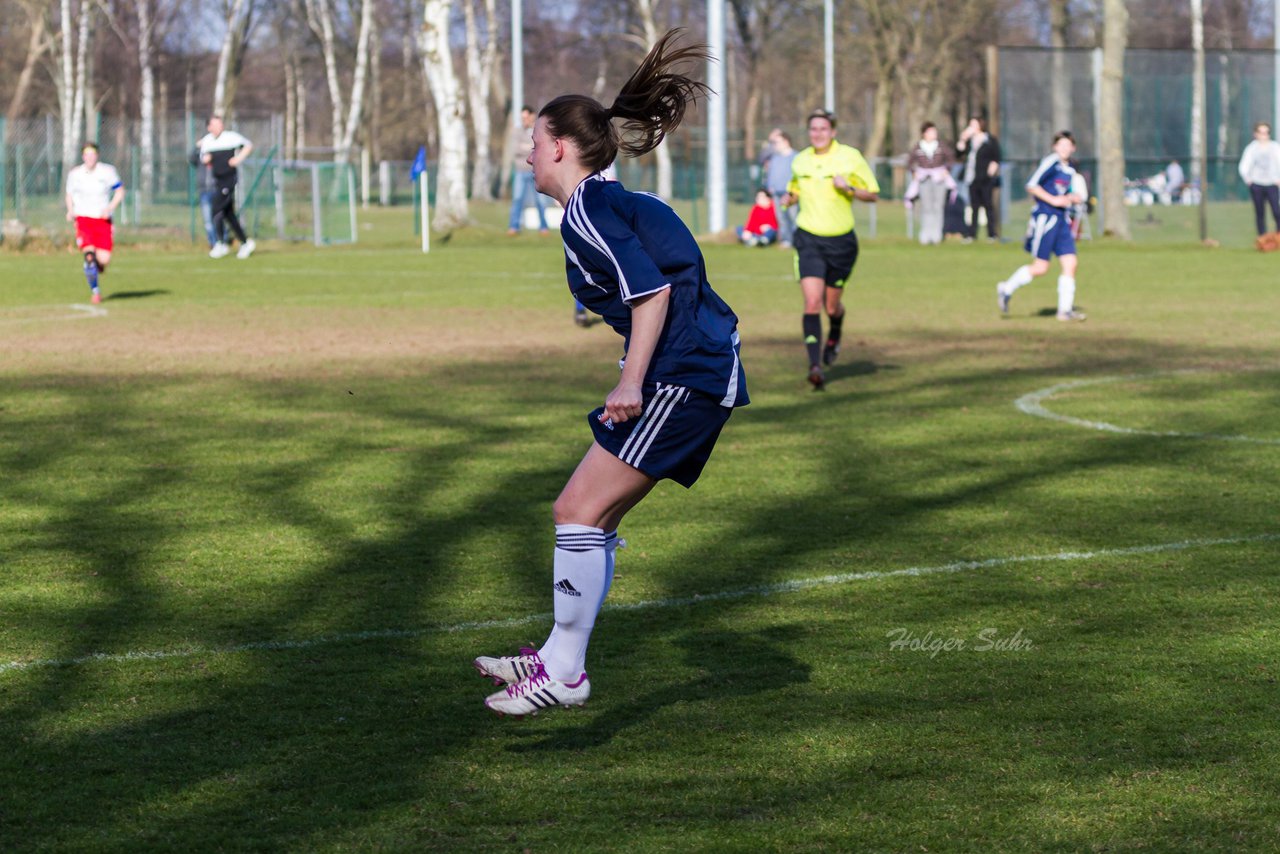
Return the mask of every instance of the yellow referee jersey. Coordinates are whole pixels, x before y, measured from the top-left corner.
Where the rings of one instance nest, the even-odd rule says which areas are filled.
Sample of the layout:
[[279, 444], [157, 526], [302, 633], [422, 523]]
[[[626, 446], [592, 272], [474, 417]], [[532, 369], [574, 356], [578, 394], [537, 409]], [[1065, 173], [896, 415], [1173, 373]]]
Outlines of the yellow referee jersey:
[[878, 194], [881, 190], [870, 166], [859, 150], [834, 140], [825, 154], [818, 155], [812, 146], [805, 148], [794, 158], [788, 191], [798, 198], [800, 207], [796, 223], [798, 228], [819, 236], [835, 236], [848, 233], [855, 227], [850, 197], [838, 191], [832, 180], [836, 175], [843, 175], [852, 187]]

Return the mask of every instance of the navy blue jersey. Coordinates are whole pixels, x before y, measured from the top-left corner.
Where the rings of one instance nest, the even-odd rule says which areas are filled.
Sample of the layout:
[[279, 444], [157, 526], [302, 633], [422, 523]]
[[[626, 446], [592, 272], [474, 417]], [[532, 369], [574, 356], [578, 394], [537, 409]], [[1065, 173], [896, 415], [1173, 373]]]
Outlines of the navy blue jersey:
[[569, 286], [575, 298], [598, 315], [629, 344], [631, 328], [631, 301], [670, 287], [669, 313], [644, 381], [684, 386], [714, 398], [721, 406], [734, 407], [748, 404], [745, 380], [740, 364], [736, 314], [710, 287], [701, 250], [685, 224], [665, 202], [653, 195], [627, 191], [619, 182], [605, 180], [599, 173], [584, 180], [569, 197], [561, 227]]
[[[1039, 186], [1051, 195], [1064, 196], [1071, 192], [1076, 172], [1073, 167], [1062, 162], [1056, 154], [1050, 154], [1042, 160], [1033, 176], [1027, 182], [1027, 187]], [[1053, 215], [1070, 219], [1071, 208], [1057, 208], [1037, 199], [1031, 216], [1042, 214]]]

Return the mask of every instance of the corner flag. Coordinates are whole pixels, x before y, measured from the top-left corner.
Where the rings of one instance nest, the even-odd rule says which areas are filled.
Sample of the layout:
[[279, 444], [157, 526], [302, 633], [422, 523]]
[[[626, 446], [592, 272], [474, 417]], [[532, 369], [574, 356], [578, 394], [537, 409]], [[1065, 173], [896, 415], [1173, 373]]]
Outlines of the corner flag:
[[417, 153], [410, 170], [411, 179], [416, 180], [426, 169], [426, 149], [423, 145]]

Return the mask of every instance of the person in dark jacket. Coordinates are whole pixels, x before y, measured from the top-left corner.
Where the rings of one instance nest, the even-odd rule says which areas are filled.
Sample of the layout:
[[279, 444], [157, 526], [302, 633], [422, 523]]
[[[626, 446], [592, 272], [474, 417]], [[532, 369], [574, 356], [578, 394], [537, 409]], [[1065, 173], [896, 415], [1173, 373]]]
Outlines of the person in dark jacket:
[[983, 117], [971, 117], [965, 129], [961, 132], [957, 146], [957, 158], [965, 163], [964, 180], [969, 188], [971, 215], [967, 237], [973, 238], [977, 236], [980, 210], [986, 214], [988, 240], [994, 241], [999, 235], [998, 215], [995, 200], [995, 193], [1000, 184], [1000, 171], [1001, 151], [998, 139], [988, 132], [987, 122]]

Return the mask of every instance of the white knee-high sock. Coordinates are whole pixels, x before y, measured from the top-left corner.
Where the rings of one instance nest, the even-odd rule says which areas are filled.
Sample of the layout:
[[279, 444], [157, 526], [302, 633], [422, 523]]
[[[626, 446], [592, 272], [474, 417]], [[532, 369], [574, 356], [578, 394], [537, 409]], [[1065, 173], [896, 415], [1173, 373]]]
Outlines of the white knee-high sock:
[[1016, 270], [1001, 286], [1005, 294], [1011, 294], [1021, 287], [1030, 283], [1034, 279], [1029, 266], [1023, 265]]
[[[596, 618], [607, 594], [613, 572], [612, 550], [606, 547], [606, 534], [602, 529], [579, 525], [557, 525], [554, 559], [553, 592], [555, 623], [551, 635], [538, 653], [549, 676], [560, 681], [574, 681], [584, 672], [586, 651]], [[616, 531], [612, 539], [616, 548]]]
[[1064, 314], [1073, 310], [1076, 285], [1075, 278], [1072, 276], [1061, 275], [1058, 280], [1058, 314]]

